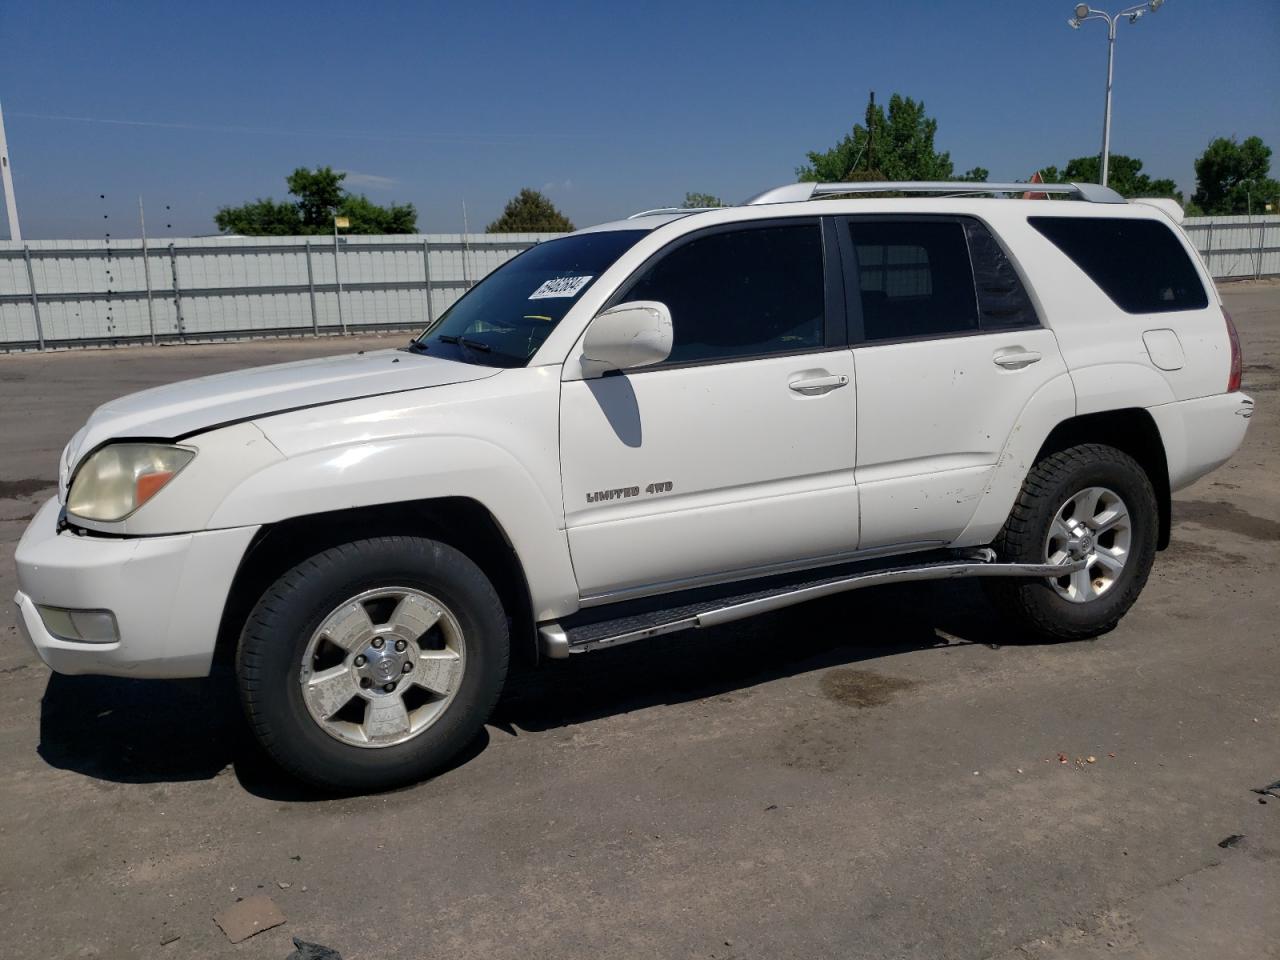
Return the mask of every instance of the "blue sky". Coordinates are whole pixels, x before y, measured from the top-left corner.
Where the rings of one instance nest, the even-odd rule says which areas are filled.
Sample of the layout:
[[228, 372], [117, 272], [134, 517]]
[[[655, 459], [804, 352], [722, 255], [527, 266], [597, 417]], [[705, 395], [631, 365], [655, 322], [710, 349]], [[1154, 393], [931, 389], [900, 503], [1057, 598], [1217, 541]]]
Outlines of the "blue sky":
[[[981, 164], [997, 179], [1022, 179], [1041, 166], [1099, 150], [1106, 45], [1103, 24], [1068, 30], [1069, 0], [1007, 2], [679, 3], [288, 3], [10, 2], [0, 3], [0, 86], [24, 234], [31, 237], [137, 236], [136, 196], [145, 195], [150, 234], [181, 236], [213, 232], [212, 214], [221, 205], [285, 193], [283, 178], [293, 167], [329, 164], [352, 172], [348, 184], [377, 201], [412, 201], [424, 232], [458, 231], [465, 199], [472, 229], [481, 229], [522, 185], [543, 189], [580, 226], [680, 200], [689, 189], [736, 199], [791, 179], [807, 150], [831, 146], [861, 116], [870, 88], [884, 101], [895, 90], [924, 100], [959, 171]], [[1159, 12], [1118, 30], [1112, 151], [1140, 156], [1150, 173], [1193, 186], [1193, 159], [1214, 135], [1259, 135], [1280, 152], [1280, 1], [1268, 0], [1169, 0]]]

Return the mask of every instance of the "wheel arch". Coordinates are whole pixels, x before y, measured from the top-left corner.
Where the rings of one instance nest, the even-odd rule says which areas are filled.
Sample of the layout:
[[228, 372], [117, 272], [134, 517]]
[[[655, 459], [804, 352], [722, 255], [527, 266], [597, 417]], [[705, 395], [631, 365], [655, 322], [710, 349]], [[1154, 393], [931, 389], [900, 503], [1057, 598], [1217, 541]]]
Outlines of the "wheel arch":
[[510, 622], [513, 662], [534, 665], [538, 657], [535, 617], [529, 585], [517, 553], [498, 519], [479, 501], [465, 497], [444, 497], [364, 506], [295, 516], [260, 528], [244, 554], [231, 585], [219, 624], [214, 664], [232, 663], [245, 621], [261, 595], [284, 572], [307, 557], [339, 544], [381, 535], [422, 536], [450, 545], [477, 564], [494, 585]]
[[1159, 516], [1157, 549], [1162, 550], [1169, 545], [1171, 530], [1171, 496], [1167, 455], [1158, 426], [1149, 412], [1142, 408], [1127, 408], [1075, 416], [1061, 422], [1050, 431], [1035, 458], [1035, 463], [1053, 453], [1083, 443], [1102, 443], [1116, 448], [1134, 458], [1146, 473], [1156, 494]]

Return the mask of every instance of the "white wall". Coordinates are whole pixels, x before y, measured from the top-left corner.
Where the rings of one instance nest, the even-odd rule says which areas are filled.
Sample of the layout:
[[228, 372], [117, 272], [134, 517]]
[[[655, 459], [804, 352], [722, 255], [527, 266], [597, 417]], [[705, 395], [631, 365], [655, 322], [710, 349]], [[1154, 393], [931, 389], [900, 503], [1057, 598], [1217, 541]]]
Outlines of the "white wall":
[[[150, 341], [153, 322], [157, 340], [233, 337], [340, 329], [333, 238], [265, 238], [189, 238], [150, 244], [145, 264], [150, 270], [151, 305], [146, 296], [148, 285], [141, 240], [0, 242], [0, 349], [30, 348], [43, 336], [45, 343]], [[525, 248], [556, 234], [470, 234], [343, 237], [336, 259], [342, 285], [342, 321], [350, 328], [424, 327], [428, 319], [427, 267], [430, 273], [430, 310], [437, 316], [478, 279]], [[28, 258], [38, 301], [33, 306], [28, 278]]]
[[[44, 240], [20, 244], [0, 240], [0, 349], [31, 349], [42, 336], [47, 345], [150, 341], [153, 321], [157, 340], [226, 338], [293, 333], [332, 332], [340, 329], [333, 238], [193, 238], [151, 243], [148, 258], [152, 299], [149, 313], [141, 241]], [[343, 285], [342, 319], [348, 328], [382, 329], [425, 326], [429, 318], [424, 248], [430, 273], [430, 310], [437, 316], [483, 275], [527, 247], [557, 234], [436, 235], [343, 237], [337, 263]], [[1280, 275], [1280, 217], [1231, 217], [1188, 218], [1183, 225], [1217, 279]], [[28, 281], [27, 252], [38, 298], [39, 330]], [[307, 270], [308, 242], [315, 295], [313, 312]], [[175, 264], [178, 294], [173, 293]]]

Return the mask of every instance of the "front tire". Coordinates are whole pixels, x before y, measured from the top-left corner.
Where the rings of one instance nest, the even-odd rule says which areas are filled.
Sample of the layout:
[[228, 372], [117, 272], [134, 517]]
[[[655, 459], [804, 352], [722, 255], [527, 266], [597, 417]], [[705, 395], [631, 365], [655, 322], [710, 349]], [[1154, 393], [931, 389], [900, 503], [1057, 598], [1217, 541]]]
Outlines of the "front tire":
[[1046, 456], [1031, 469], [1006, 524], [993, 546], [1004, 562], [1042, 564], [1087, 559], [1085, 569], [1056, 580], [995, 579], [987, 581], [988, 596], [1011, 621], [1042, 638], [1062, 640], [1086, 639], [1112, 630], [1134, 603], [1147, 581], [1154, 560], [1158, 529], [1158, 505], [1148, 475], [1134, 459], [1118, 449], [1102, 444], [1082, 444]]
[[268, 754], [290, 773], [317, 786], [340, 791], [376, 791], [419, 780], [443, 768], [477, 735], [500, 695], [510, 655], [506, 616], [492, 584], [471, 560], [452, 547], [424, 538], [393, 536], [355, 541], [322, 551], [286, 571], [259, 599], [242, 632], [236, 666], [241, 698], [249, 723]]

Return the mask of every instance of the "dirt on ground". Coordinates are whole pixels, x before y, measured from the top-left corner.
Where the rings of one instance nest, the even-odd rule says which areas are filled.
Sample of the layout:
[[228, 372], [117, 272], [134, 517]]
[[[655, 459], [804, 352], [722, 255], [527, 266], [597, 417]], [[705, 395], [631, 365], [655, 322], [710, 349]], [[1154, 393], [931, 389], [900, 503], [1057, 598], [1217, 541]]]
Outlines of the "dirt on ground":
[[[1258, 403], [1245, 445], [1229, 465], [1175, 496], [1173, 537], [1136, 608], [1112, 634], [1085, 643], [1031, 644], [999, 623], [973, 583], [887, 588], [825, 600], [738, 624], [581, 657], [515, 678], [485, 733], [449, 772], [385, 796], [332, 799], [293, 784], [267, 764], [247, 734], [227, 677], [164, 683], [51, 675], [0, 618], [0, 956], [15, 958], [281, 958], [291, 955], [294, 937], [338, 951], [345, 960], [693, 957], [704, 958], [1259, 958], [1280, 956], [1280, 793], [1255, 792], [1280, 779], [1280, 414], [1280, 284], [1262, 282], [1223, 288], [1245, 345], [1245, 386]], [[98, 402], [147, 386], [254, 364], [398, 343], [399, 338], [277, 341], [0, 356], [0, 596], [14, 593], [13, 547], [39, 502], [53, 491], [58, 450]], [[234, 945], [215, 919], [263, 924], [265, 930]]]

